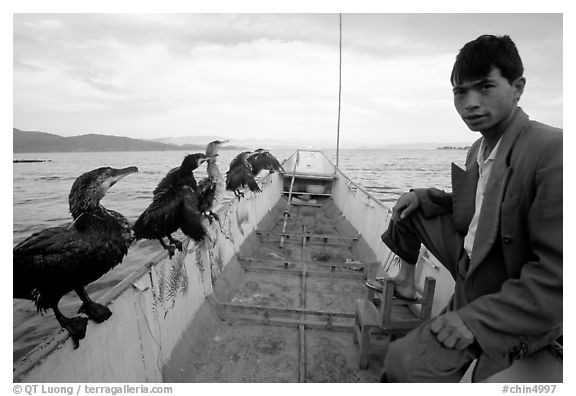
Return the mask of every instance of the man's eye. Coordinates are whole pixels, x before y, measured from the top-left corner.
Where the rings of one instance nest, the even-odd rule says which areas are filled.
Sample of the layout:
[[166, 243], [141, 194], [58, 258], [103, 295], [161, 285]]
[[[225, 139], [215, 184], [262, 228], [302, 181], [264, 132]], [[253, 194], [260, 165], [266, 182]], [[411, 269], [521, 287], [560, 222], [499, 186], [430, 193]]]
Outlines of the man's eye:
[[494, 87], [494, 85], [492, 84], [483, 84], [481, 87], [481, 89], [485, 91], [490, 89]]

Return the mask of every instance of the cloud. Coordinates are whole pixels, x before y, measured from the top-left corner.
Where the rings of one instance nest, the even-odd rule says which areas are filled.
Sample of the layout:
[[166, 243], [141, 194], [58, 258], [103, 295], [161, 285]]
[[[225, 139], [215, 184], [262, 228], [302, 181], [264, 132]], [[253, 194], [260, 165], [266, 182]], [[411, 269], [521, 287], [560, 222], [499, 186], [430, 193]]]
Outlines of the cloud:
[[33, 22], [26, 22], [25, 25], [33, 29], [40, 31], [49, 31], [58, 30], [62, 28], [62, 21], [58, 19], [43, 19]]
[[[25, 130], [32, 127], [68, 136], [90, 127], [99, 132], [141, 137], [218, 134], [250, 137], [270, 134], [308, 138], [332, 138], [335, 131], [338, 103], [338, 14], [15, 14], [14, 19], [14, 126]], [[462, 125], [455, 115], [448, 78], [455, 54], [466, 38], [474, 38], [479, 31], [507, 28], [525, 51], [529, 85], [522, 102], [528, 107], [542, 107], [546, 102], [545, 122], [561, 123], [561, 110], [554, 106], [562, 96], [562, 30], [558, 28], [559, 17], [523, 14], [486, 16], [469, 14], [343, 14], [342, 109], [341, 125], [357, 140], [382, 141], [430, 138], [422, 131], [436, 128], [448, 137], [461, 132]]]

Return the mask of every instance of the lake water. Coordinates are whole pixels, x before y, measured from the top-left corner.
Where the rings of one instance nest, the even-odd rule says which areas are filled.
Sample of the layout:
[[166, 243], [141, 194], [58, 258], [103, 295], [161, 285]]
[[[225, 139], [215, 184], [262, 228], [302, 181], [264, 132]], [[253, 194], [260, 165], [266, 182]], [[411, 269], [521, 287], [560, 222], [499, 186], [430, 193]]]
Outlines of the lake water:
[[[169, 170], [179, 165], [187, 152], [170, 151], [166, 152], [110, 152], [13, 154], [13, 159], [44, 159], [50, 162], [13, 163], [13, 247], [35, 231], [67, 222], [71, 219], [68, 209], [68, 195], [72, 184], [79, 175], [89, 170], [104, 166], [120, 168], [137, 165], [139, 172], [128, 176], [112, 187], [102, 202], [105, 207], [120, 212], [132, 223], [150, 203], [153, 189]], [[454, 162], [463, 168], [466, 152], [462, 150], [340, 150], [339, 167], [352, 180], [389, 206], [404, 192], [417, 187], [435, 187], [450, 190], [450, 163]], [[60, 327], [50, 311], [43, 316], [38, 314], [32, 302], [23, 300], [13, 300], [13, 360], [17, 360], [46, 338], [54, 334]], [[132, 246], [128, 255], [121, 264], [87, 288], [92, 298], [97, 299], [109, 289], [144, 263], [146, 259], [162, 250], [158, 241], [139, 241]], [[62, 299], [60, 306], [65, 315], [74, 315], [80, 304], [77, 296], [73, 293]], [[220, 170], [224, 174], [230, 162], [240, 151], [230, 150], [220, 150], [219, 160]], [[294, 151], [272, 150], [273, 154], [281, 161], [292, 155]], [[335, 150], [326, 150], [326, 154], [335, 164], [336, 160]], [[205, 165], [195, 173], [197, 180], [205, 176]], [[234, 197], [232, 193], [223, 199]]]

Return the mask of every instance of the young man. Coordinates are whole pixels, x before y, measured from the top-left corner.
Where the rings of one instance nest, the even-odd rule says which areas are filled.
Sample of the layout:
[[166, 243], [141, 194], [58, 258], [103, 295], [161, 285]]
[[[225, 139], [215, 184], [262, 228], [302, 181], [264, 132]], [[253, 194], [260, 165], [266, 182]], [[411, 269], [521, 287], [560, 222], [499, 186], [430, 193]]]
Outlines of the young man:
[[452, 164], [452, 194], [436, 189], [416, 189], [401, 196], [393, 209], [393, 217], [381, 240], [402, 260], [396, 282], [397, 293], [407, 298], [415, 295], [414, 270], [421, 244], [425, 245], [450, 272], [455, 280], [455, 290], [448, 307], [443, 313], [389, 345], [381, 380], [392, 382], [458, 382], [474, 359], [478, 359], [472, 381], [480, 381], [509, 366], [512, 362], [549, 344], [562, 334], [563, 277], [562, 218], [562, 130], [530, 120], [518, 104], [526, 83], [521, 59], [511, 37], [484, 35], [466, 44], [457, 56], [451, 76], [456, 110], [469, 128], [482, 135], [472, 146], [467, 155], [465, 171]]

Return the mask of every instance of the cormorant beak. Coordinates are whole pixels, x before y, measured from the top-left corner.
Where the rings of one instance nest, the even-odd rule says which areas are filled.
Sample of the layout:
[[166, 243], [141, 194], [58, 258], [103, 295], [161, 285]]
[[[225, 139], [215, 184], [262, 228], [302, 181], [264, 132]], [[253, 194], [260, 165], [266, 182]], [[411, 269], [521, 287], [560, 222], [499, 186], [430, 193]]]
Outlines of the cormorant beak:
[[110, 187], [114, 185], [116, 182], [130, 174], [138, 172], [138, 168], [134, 166], [133, 166], [121, 169], [111, 168], [110, 179], [111, 179], [110, 186]]
[[222, 140], [224, 141], [220, 141], [218, 144], [218, 145], [222, 145], [229, 142], [229, 140]]

